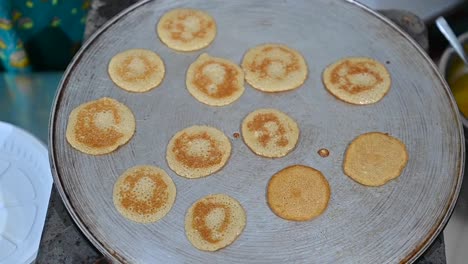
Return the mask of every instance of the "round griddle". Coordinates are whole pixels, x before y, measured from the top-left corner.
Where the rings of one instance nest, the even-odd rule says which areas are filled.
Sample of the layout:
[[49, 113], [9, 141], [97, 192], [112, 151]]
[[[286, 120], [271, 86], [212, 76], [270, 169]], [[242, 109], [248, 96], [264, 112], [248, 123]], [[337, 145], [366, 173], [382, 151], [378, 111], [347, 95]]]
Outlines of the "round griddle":
[[[141, 263], [377, 263], [413, 262], [424, 251], [442, 229], [449, 218], [459, 192], [464, 161], [464, 141], [457, 108], [447, 86], [426, 54], [406, 35], [386, 19], [353, 1], [306, 0], [290, 1], [260, 1], [160, 0], [140, 2], [111, 20], [85, 44], [65, 73], [57, 95], [51, 119], [50, 144], [51, 159], [56, 185], [71, 215], [80, 228], [98, 249], [115, 261]], [[247, 85], [244, 95], [233, 104], [223, 107], [210, 107], [195, 100], [185, 88], [185, 71], [202, 52], [240, 62], [247, 49], [266, 42], [284, 43], [300, 51], [309, 65], [309, 76], [304, 85], [293, 91], [271, 94], [260, 92]], [[67, 120], [71, 110], [80, 104], [104, 96], [115, 98], [131, 108], [137, 120], [136, 133], [129, 143], [109, 155], [91, 156], [76, 151], [66, 142], [65, 135]], [[139, 164], [151, 164], [165, 169], [177, 185], [177, 195], [174, 207], [163, 220], [150, 224], [138, 224], [123, 218], [113, 206], [112, 189], [117, 177], [128, 168]], [[291, 222], [278, 218], [267, 206], [265, 192], [268, 181], [275, 172], [294, 164], [302, 164], [321, 170], [330, 183], [332, 194], [328, 209], [319, 218], [306, 222]], [[370, 131], [385, 132], [402, 140], [409, 151], [409, 163], [399, 178], [382, 187], [374, 188], [362, 186], [344, 175], [342, 168], [343, 155], [349, 142], [357, 136]], [[211, 193], [225, 193], [240, 201], [247, 213], [246, 229], [233, 244], [217, 252], [205, 252], [195, 249], [184, 236], [184, 216], [190, 205], [198, 199]], [[191, 180], [176, 175], [167, 165], [165, 155], [167, 143], [177, 131], [192, 125], [209, 125], [220, 129], [230, 138], [233, 148], [231, 158], [222, 170], [206, 178]], [[320, 75], [327, 65], [345, 56], [368, 56], [385, 63], [392, 76], [392, 88], [383, 100], [373, 105], [357, 106], [339, 101], [324, 89]], [[274, 107], [288, 114], [298, 122], [302, 132], [296, 149], [284, 158], [270, 159], [257, 156], [234, 133], [239, 132], [242, 119], [254, 109]], [[155, 32], [156, 24], [163, 13], [175, 7], [191, 7], [206, 10], [217, 20], [218, 33], [214, 42], [202, 51], [183, 53], [173, 51], [160, 42]], [[108, 61], [116, 54], [129, 48], [146, 48], [157, 52], [166, 63], [166, 76], [161, 86], [149, 92], [140, 94], [130, 93], [116, 87], [107, 74]], [[329, 149], [331, 155], [324, 159], [316, 153], [321, 148]]]

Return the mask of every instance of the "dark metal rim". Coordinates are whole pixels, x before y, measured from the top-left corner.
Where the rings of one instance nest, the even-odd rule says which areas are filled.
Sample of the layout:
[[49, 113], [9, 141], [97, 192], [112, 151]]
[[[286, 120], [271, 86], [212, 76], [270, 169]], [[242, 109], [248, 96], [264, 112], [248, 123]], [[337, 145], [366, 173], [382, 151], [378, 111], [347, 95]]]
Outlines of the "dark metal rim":
[[[54, 183], [59, 193], [64, 204], [72, 218], [79, 228], [98, 250], [114, 262], [128, 262], [127, 260], [112, 250], [109, 246], [95, 237], [89, 230], [75, 210], [70, 200], [67, 192], [62, 185], [61, 177], [57, 172], [54, 133], [54, 129], [58, 104], [62, 97], [62, 92], [69, 80], [69, 76], [88, 48], [94, 43], [96, 39], [121, 18], [130, 13], [134, 10], [154, 0], [143, 0], [124, 10], [106, 23], [91, 36], [83, 45], [67, 68], [59, 84], [52, 106], [49, 122], [49, 157]], [[462, 123], [458, 114], [458, 108], [447, 84], [434, 63], [421, 47], [406, 33], [402, 30], [390, 20], [366, 6], [353, 0], [343, 0], [358, 7], [376, 17], [385, 23], [410, 42], [425, 59], [435, 73], [439, 78], [447, 96], [449, 97], [453, 112], [456, 118], [456, 124], [458, 128], [458, 133], [461, 143], [459, 147], [460, 155], [458, 161], [458, 171], [457, 180], [452, 188], [452, 192], [450, 200], [441, 219], [439, 219], [430, 232], [409, 254], [402, 259], [401, 263], [412, 263], [422, 255], [444, 228], [450, 218], [453, 211], [460, 192], [463, 177], [465, 158], [465, 143]]]

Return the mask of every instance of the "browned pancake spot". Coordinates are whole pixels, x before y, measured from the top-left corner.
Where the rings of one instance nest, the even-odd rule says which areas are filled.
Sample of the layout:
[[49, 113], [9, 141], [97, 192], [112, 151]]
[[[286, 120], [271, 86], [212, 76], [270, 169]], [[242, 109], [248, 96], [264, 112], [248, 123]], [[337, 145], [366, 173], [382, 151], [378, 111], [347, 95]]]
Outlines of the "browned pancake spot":
[[[220, 239], [213, 238], [213, 231], [220, 233], [225, 232], [228, 227], [230, 223], [231, 211], [229, 207], [223, 204], [207, 201], [208, 202], [200, 201], [195, 205], [193, 213], [192, 225], [193, 229], [197, 230], [202, 238], [206, 241], [210, 243], [216, 243], [222, 240]], [[218, 208], [223, 210], [224, 214], [224, 218], [222, 223], [217, 230], [213, 230], [207, 226], [206, 222], [206, 218], [209, 214], [213, 210]]]
[[[252, 121], [248, 122], [247, 126], [250, 131], [255, 132], [262, 132], [258, 140], [264, 147], [268, 144], [273, 136], [278, 136], [280, 136], [278, 140], [275, 142], [277, 146], [281, 147], [285, 147], [289, 142], [285, 135], [286, 131], [284, 127], [281, 123], [278, 117], [272, 113], [268, 113], [264, 114], [260, 114], [256, 115]], [[266, 126], [267, 122], [274, 122], [278, 127], [274, 135], [272, 135]]]
[[91, 103], [79, 111], [75, 128], [76, 140], [89, 147], [100, 148], [115, 145], [120, 138], [124, 135], [113, 128], [102, 129], [96, 126], [95, 122], [95, 118], [98, 113], [111, 112], [114, 118], [115, 124], [119, 124], [121, 122], [121, 118], [115, 106], [112, 101], [104, 100], [100, 100]]
[[[338, 88], [346, 91], [352, 94], [355, 94], [370, 90], [374, 88], [378, 85], [384, 81], [383, 77], [377, 72], [372, 69], [376, 66], [376, 63], [367, 61], [365, 62], [353, 62], [346, 60], [333, 68], [331, 75], [331, 83], [338, 86]], [[354, 75], [369, 75], [373, 77], [373, 83], [366, 85], [362, 85], [354, 84], [349, 77]], [[343, 69], [347, 72], [344, 76], [339, 74]]]
[[[219, 148], [217, 142], [206, 132], [191, 135], [184, 133], [178, 137], [175, 141], [172, 151], [177, 154], [175, 156], [177, 160], [186, 166], [192, 168], [207, 168], [218, 164], [222, 162], [223, 152]], [[196, 156], [188, 154], [189, 148], [189, 143], [195, 140], [204, 140], [209, 142], [210, 148], [206, 156]]]
[[[203, 63], [203, 64], [196, 68], [194, 80], [192, 82], [200, 91], [204, 93], [208, 96], [213, 97], [218, 99], [228, 97], [235, 93], [238, 89], [237, 84], [237, 77], [238, 73], [237, 69], [225, 63], [218, 62], [212, 61], [207, 61]], [[210, 78], [203, 73], [204, 68], [212, 64], [217, 64], [224, 68], [225, 73], [225, 77], [223, 83], [217, 85], [217, 90], [213, 93], [209, 93], [208, 88], [213, 82]]]
[[[210, 31], [214, 27], [214, 23], [205, 19], [200, 15], [192, 10], [186, 10], [177, 16], [177, 20], [175, 21], [171, 19], [166, 21], [163, 27], [167, 30], [171, 32], [171, 38], [185, 43], [189, 42], [196, 38], [201, 38], [199, 39], [204, 39], [209, 29]], [[189, 17], [196, 17], [200, 24], [200, 29], [195, 32], [191, 32], [191, 37], [184, 36], [185, 31], [186, 33], [186, 28], [183, 22]]]
[[[160, 174], [150, 173], [143, 169], [139, 169], [132, 174], [125, 178], [124, 185], [130, 186], [127, 188], [121, 188], [119, 194], [121, 198], [121, 203], [122, 207], [128, 210], [136, 213], [140, 215], [146, 215], [155, 213], [162, 207], [167, 204], [168, 198], [167, 185], [162, 179]], [[146, 178], [153, 182], [155, 186], [150, 197], [144, 197], [147, 199], [141, 199], [135, 194], [134, 189], [141, 179]]]
[[[125, 58], [121, 65], [119, 65], [118, 69], [118, 73], [121, 78], [128, 82], [133, 82], [137, 80], [143, 80], [147, 79], [158, 70], [158, 69], [157, 65], [150, 60], [144, 56], [139, 55], [141, 56], [129, 56]], [[142, 61], [145, 65], [145, 69], [143, 73], [137, 76], [135, 76], [135, 72], [132, 71], [129, 67], [130, 63], [135, 59], [138, 59]]]
[[298, 59], [293, 52], [289, 51], [289, 50], [282, 47], [266, 47], [261, 50], [265, 53], [272, 51], [274, 49], [278, 49], [287, 54], [291, 58], [292, 62], [288, 63], [284, 62], [283, 60], [277, 59], [265, 58], [260, 62], [257, 61], [258, 54], [252, 62], [249, 67], [252, 72], [260, 72], [260, 78], [264, 79], [270, 77], [268, 72], [268, 68], [271, 64], [275, 62], [280, 63], [284, 67], [285, 71], [283, 76], [276, 76], [275, 79], [280, 80], [284, 79], [291, 72], [299, 70], [300, 66], [299, 65]]

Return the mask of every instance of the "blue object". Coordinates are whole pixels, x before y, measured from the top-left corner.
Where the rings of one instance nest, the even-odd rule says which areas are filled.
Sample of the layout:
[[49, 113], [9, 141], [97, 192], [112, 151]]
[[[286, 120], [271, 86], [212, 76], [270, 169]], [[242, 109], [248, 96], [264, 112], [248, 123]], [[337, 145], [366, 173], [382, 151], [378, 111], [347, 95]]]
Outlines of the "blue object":
[[[42, 50], [47, 50], [46, 58], [57, 56], [63, 56], [63, 53], [59, 52], [54, 48], [49, 49], [51, 44], [59, 45], [63, 42], [63, 49], [70, 53], [70, 57], [76, 49], [69, 47], [65, 47], [69, 44], [57, 38], [59, 32], [67, 37], [71, 46], [82, 41], [87, 12], [90, 6], [90, 0], [0, 0], [0, 59], [4, 68], [10, 72], [28, 72], [32, 70], [31, 59], [31, 55], [25, 47], [27, 43], [31, 40], [40, 36], [47, 39], [36, 43], [42, 43], [47, 46]], [[48, 29], [59, 29], [62, 31], [54, 31], [48, 32]]]

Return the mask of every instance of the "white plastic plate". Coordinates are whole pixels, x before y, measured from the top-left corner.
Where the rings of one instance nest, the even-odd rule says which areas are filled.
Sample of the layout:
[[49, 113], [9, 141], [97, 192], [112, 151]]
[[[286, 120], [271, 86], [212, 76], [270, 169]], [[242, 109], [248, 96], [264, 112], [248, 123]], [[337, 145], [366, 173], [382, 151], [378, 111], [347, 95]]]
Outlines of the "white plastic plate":
[[0, 122], [0, 264], [21, 263], [31, 263], [36, 257], [43, 228], [51, 191], [52, 182], [47, 149], [40, 141], [30, 134], [8, 123]]

